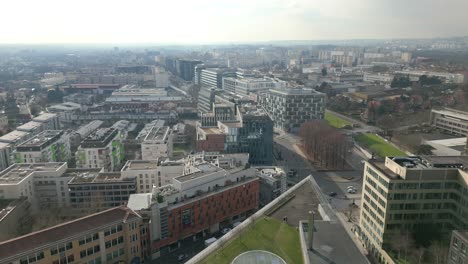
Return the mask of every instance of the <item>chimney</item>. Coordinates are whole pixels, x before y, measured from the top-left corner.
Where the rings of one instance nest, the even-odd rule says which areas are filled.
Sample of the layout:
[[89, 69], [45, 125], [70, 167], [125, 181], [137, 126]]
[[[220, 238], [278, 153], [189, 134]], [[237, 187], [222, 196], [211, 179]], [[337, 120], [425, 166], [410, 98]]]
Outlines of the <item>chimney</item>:
[[308, 248], [309, 250], [313, 250], [313, 241], [314, 223], [314, 215], [313, 211], [309, 211], [308, 228]]

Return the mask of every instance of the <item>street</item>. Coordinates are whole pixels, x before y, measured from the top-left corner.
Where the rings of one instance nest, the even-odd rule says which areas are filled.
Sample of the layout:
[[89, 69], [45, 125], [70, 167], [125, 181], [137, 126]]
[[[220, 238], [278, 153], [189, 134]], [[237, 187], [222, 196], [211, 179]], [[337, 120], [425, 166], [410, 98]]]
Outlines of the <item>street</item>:
[[[285, 133], [277, 133], [274, 138], [275, 165], [282, 167], [287, 172], [293, 169], [297, 171], [296, 175], [292, 177], [288, 177], [288, 183], [293, 184], [298, 182], [302, 179], [310, 174], [314, 177], [321, 190], [325, 195], [334, 192], [338, 195], [332, 197], [328, 196], [332, 205], [339, 211], [345, 211], [353, 201], [358, 205], [360, 204], [361, 191], [362, 187], [362, 175], [363, 167], [362, 160], [366, 158], [358, 149], [353, 148], [348, 160], [353, 169], [345, 171], [317, 171], [304, 157], [297, 153], [298, 149], [294, 146], [300, 142], [300, 138], [294, 135]], [[354, 186], [357, 190], [357, 194], [348, 194], [346, 190], [348, 186]]]

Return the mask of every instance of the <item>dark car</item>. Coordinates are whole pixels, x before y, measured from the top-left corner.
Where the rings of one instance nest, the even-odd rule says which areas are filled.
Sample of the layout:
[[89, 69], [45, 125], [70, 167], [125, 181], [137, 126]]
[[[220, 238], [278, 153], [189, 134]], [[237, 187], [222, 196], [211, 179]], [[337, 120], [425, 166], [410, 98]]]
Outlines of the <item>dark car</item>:
[[332, 197], [336, 196], [338, 194], [335, 192], [330, 192], [328, 195]]

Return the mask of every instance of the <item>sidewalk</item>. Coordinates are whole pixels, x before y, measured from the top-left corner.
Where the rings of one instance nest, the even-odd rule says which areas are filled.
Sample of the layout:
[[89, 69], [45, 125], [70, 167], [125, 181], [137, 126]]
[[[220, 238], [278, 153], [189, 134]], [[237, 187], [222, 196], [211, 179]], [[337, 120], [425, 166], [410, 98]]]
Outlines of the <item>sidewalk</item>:
[[354, 222], [348, 222], [343, 213], [339, 212], [337, 212], [336, 215], [341, 222], [341, 223], [346, 231], [362, 254], [366, 256], [368, 255], [368, 251], [363, 247], [362, 243], [356, 235], [351, 231], [352, 227], [353, 229], [355, 224]]

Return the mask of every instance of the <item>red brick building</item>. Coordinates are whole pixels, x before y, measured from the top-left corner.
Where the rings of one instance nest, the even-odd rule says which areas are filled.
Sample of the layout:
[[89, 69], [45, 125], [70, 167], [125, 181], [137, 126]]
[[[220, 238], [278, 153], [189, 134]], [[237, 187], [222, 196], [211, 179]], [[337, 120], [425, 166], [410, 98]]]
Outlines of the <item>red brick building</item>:
[[[163, 248], [183, 239], [197, 234], [201, 235], [211, 233], [210, 229], [214, 227], [217, 229], [225, 223], [229, 223], [234, 218], [241, 218], [252, 213], [258, 209], [260, 185], [258, 178], [251, 178], [238, 182], [232, 183], [224, 187], [220, 190], [214, 190], [210, 193], [180, 203], [175, 205], [169, 205], [167, 217], [168, 235], [167, 237], [153, 242], [153, 252], [158, 252], [163, 251]], [[166, 221], [161, 218], [161, 222]]]
[[216, 152], [220, 152], [224, 151], [225, 138], [225, 134], [221, 133], [208, 133], [204, 135], [202, 139], [198, 139], [197, 142], [197, 151]]

